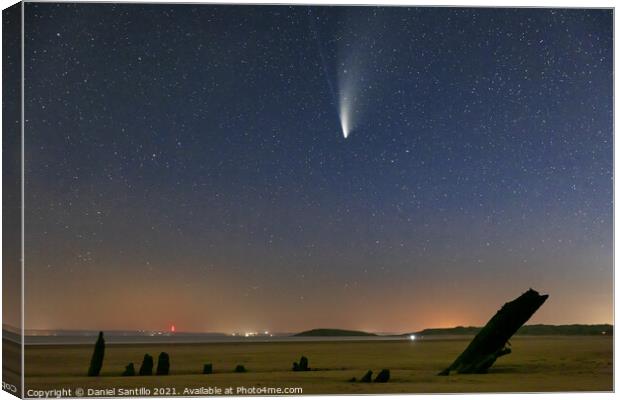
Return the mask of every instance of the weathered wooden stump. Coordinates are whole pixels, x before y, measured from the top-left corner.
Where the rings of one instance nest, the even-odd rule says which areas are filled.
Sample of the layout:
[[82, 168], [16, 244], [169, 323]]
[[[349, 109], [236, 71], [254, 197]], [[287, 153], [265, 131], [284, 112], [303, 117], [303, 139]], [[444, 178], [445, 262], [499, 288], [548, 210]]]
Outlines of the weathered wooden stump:
[[99, 332], [98, 338], [95, 344], [94, 350], [92, 355], [88, 372], [89, 377], [95, 376], [99, 376], [103, 364], [105, 348], [105, 341], [103, 337], [103, 332]]
[[461, 373], [486, 373], [493, 364], [497, 358], [510, 353], [511, 349], [505, 345], [516, 332], [538, 309], [547, 299], [549, 295], [541, 295], [533, 289], [529, 290], [514, 300], [507, 303], [490, 319], [484, 327], [474, 338], [468, 346], [449, 367], [439, 373], [439, 375], [449, 375], [452, 370]]
[[370, 369], [360, 380], [360, 382], [366, 383], [370, 383], [372, 380], [372, 375], [373, 373]]
[[136, 373], [135, 372], [134, 364], [133, 363], [129, 363], [125, 368], [124, 373], [123, 371], [122, 376], [135, 376]]
[[299, 370], [302, 371], [309, 371], [310, 369], [308, 365], [309, 364], [308, 359], [307, 357], [303, 356], [301, 356], [299, 364]]
[[156, 375], [167, 375], [169, 374], [170, 364], [170, 358], [167, 352], [161, 352], [158, 358], [158, 362], [156, 371]]
[[139, 375], [142, 376], [152, 375], [153, 366], [154, 362], [153, 361], [153, 357], [148, 354], [145, 354], [140, 368], [139, 371]]
[[204, 364], [203, 369], [203, 374], [212, 374], [213, 372], [213, 367], [212, 363], [206, 363], [208, 364]]
[[375, 379], [375, 382], [380, 383], [385, 383], [389, 381], [390, 377], [390, 373], [389, 369], [384, 369], [380, 371]]
[[294, 361], [292, 370], [297, 372], [302, 371], [310, 371], [310, 369], [308, 365], [308, 361], [307, 357], [303, 356], [301, 356], [299, 363]]

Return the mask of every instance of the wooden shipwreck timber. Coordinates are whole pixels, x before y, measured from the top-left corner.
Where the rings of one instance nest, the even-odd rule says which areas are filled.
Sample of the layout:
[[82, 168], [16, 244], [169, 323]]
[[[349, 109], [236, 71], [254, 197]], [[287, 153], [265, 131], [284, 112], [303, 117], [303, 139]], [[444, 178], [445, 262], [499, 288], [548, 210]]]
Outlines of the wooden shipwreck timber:
[[549, 295], [541, 295], [534, 289], [530, 289], [514, 300], [507, 303], [492, 317], [466, 348], [449, 367], [440, 372], [439, 375], [448, 375], [453, 371], [464, 374], [471, 373], [486, 373], [498, 358], [512, 352], [508, 341], [517, 331], [538, 309], [547, 299]]

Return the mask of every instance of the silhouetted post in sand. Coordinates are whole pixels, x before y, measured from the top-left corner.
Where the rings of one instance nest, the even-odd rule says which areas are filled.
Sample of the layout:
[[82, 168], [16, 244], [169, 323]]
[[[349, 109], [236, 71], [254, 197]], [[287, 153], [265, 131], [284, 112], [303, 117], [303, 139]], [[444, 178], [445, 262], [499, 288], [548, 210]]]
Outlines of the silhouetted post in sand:
[[135, 376], [135, 370], [134, 365], [133, 363], [129, 363], [125, 368], [125, 370], [122, 374], [122, 376]]
[[375, 379], [375, 382], [381, 383], [385, 383], [389, 381], [390, 377], [390, 373], [389, 369], [385, 369], [381, 370]]
[[153, 365], [153, 357], [148, 354], [145, 354], [139, 371], [139, 375], [143, 376], [148, 375], [152, 375]]
[[88, 372], [88, 376], [98, 376], [101, 370], [103, 362], [105, 349], [105, 341], [103, 337], [103, 332], [99, 332], [98, 338], [95, 344], [94, 350], [92, 355]]
[[304, 356], [301, 356], [299, 366], [300, 371], [309, 371], [308, 360], [308, 358]]
[[372, 380], [372, 375], [373, 373], [370, 369], [360, 380], [360, 382], [366, 383], [370, 383]]
[[213, 372], [213, 368], [212, 363], [206, 363], [208, 364], [204, 364], [203, 369], [203, 374], [212, 374]]
[[158, 362], [156, 371], [156, 375], [167, 375], [169, 374], [170, 364], [170, 359], [168, 353], [164, 352], [161, 352], [158, 358]]
[[505, 304], [488, 322], [484, 327], [474, 338], [464, 351], [449, 367], [442, 371], [438, 375], [449, 375], [453, 370], [459, 373], [486, 373], [493, 364], [497, 358], [510, 353], [511, 349], [506, 346], [507, 342], [516, 332], [538, 309], [547, 299], [549, 295], [541, 295], [534, 290], [530, 289], [514, 300]]
[[303, 356], [301, 356], [300, 361], [299, 363], [295, 362], [293, 364], [293, 371], [310, 371], [310, 369], [308, 366], [308, 361], [307, 357]]

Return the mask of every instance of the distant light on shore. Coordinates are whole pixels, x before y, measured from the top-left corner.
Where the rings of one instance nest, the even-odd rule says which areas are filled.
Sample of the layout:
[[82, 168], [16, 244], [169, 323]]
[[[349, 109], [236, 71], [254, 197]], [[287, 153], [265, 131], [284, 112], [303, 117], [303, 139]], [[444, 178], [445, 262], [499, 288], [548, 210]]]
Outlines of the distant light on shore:
[[409, 338], [411, 341], [415, 341], [416, 340], [416, 336], [412, 334], [412, 335], [409, 336]]

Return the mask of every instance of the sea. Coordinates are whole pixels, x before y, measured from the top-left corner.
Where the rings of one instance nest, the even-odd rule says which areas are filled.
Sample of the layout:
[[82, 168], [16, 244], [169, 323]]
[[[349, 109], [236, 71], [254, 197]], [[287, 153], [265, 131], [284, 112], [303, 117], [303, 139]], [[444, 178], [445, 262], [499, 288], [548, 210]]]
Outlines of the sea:
[[[107, 344], [158, 344], [162, 343], [173, 344], [229, 343], [261, 343], [284, 342], [318, 342], [341, 341], [410, 341], [410, 336], [394, 335], [362, 336], [295, 336], [291, 334], [283, 334], [261, 335], [246, 337], [242, 335], [191, 333], [182, 333], [178, 334], [165, 332], [136, 333], [122, 332], [103, 332]], [[98, 332], [36, 332], [27, 332], [24, 337], [26, 345], [78, 345], [93, 344], [97, 339]], [[19, 335], [3, 329], [3, 339], [19, 342]]]

